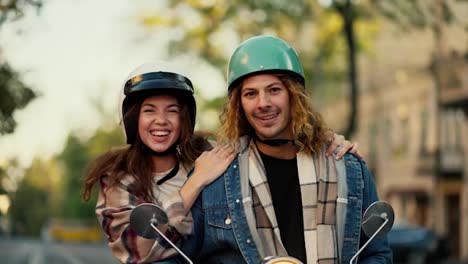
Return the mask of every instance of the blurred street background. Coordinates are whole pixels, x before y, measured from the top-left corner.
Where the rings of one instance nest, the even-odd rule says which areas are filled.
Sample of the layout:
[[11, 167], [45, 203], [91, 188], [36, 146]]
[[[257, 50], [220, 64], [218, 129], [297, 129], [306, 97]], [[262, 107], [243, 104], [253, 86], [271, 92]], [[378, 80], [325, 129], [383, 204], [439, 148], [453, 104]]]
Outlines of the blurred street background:
[[118, 113], [122, 91], [121, 86], [129, 72], [138, 65], [148, 61], [163, 59], [174, 61], [194, 83], [197, 97], [197, 130], [215, 132], [219, 125], [218, 118], [227, 94], [225, 75], [228, 58], [238, 44], [249, 37], [260, 34], [272, 34], [287, 40], [298, 52], [305, 70], [313, 104], [333, 130], [357, 142], [374, 176], [381, 199], [390, 202], [396, 212], [396, 222], [388, 237], [397, 263], [468, 263], [468, 0], [250, 0], [100, 0], [0, 0], [0, 263], [16, 264], [25, 263], [117, 263], [108, 250], [94, 213], [95, 199], [85, 204], [79, 196], [82, 182], [88, 162], [110, 148], [124, 144]]
[[22, 264], [83, 264], [92, 263], [115, 264], [119, 263], [111, 254], [106, 245], [102, 244], [68, 243], [44, 243], [41, 241], [34, 239], [22, 239], [16, 238], [12, 240], [0, 240], [0, 249], [1, 263]]

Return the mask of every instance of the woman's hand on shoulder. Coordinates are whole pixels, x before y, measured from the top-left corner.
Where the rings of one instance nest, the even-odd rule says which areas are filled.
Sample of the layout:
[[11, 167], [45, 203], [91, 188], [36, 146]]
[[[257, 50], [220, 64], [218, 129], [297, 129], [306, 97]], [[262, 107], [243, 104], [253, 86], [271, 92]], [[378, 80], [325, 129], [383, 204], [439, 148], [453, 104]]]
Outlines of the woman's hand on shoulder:
[[215, 180], [226, 170], [229, 165], [234, 159], [236, 155], [236, 151], [234, 147], [229, 144], [224, 145], [216, 145], [213, 149], [204, 152], [196, 159], [195, 164], [194, 172], [191, 177], [191, 178], [195, 177], [195, 179], [199, 180], [202, 186], [206, 186]]
[[236, 156], [236, 149], [230, 145], [219, 145], [208, 151], [203, 152], [195, 161], [193, 174], [189, 178], [179, 192], [182, 198], [186, 212], [188, 212], [204, 187], [218, 178], [227, 168]]
[[327, 149], [326, 154], [328, 156], [335, 152], [336, 152], [336, 154], [335, 159], [338, 160], [342, 158], [347, 152], [349, 152], [356, 155], [357, 156], [362, 159], [363, 157], [361, 153], [359, 153], [358, 144], [357, 142], [351, 143], [350, 141], [346, 140], [344, 136], [333, 133], [333, 137], [329, 139], [330, 143]]

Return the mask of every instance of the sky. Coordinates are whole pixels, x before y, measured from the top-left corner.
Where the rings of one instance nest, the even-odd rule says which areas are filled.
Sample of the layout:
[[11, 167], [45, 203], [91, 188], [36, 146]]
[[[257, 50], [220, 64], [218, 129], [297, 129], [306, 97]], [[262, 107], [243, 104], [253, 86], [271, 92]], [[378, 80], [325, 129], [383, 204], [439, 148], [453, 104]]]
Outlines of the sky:
[[[66, 137], [70, 131], [78, 131], [83, 134], [91, 134], [102, 123], [93, 102], [101, 103], [110, 113], [114, 113], [113, 119], [118, 123], [118, 108], [121, 98], [121, 86], [128, 74], [136, 67], [145, 62], [164, 59], [168, 60], [166, 40], [174, 37], [172, 31], [159, 29], [150, 31], [139, 24], [138, 14], [161, 10], [165, 5], [165, 1], [139, 0], [128, 1], [122, 0], [48, 0], [39, 13], [30, 9], [22, 19], [4, 24], [0, 29], [0, 59], [7, 62], [21, 74], [22, 81], [40, 95], [23, 109], [15, 112], [15, 118], [18, 123], [15, 133], [0, 137], [0, 163], [16, 157], [23, 166], [27, 166], [34, 157], [48, 158], [62, 150]], [[186, 56], [177, 56], [174, 60], [200, 91], [202, 95], [208, 98], [222, 95], [224, 90], [218, 88], [224, 86], [223, 71], [214, 69], [197, 59]]]

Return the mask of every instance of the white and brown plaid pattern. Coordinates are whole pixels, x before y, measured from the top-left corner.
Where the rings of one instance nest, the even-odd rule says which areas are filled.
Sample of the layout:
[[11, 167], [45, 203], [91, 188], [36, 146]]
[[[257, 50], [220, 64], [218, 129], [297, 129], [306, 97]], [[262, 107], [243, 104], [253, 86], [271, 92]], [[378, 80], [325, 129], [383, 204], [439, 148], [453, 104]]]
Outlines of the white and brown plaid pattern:
[[[129, 224], [130, 215], [132, 210], [136, 205], [147, 202], [131, 193], [129, 189], [135, 178], [127, 174], [118, 186], [109, 186], [105, 176], [101, 180], [100, 189], [96, 209], [96, 214], [101, 225], [108, 238], [108, 245], [115, 257], [122, 263], [148, 263], [170, 257], [178, 253], [166, 242], [161, 239], [153, 240], [137, 236]], [[190, 234], [192, 229], [192, 219], [191, 215], [183, 215], [183, 204], [182, 200], [178, 193], [174, 193], [174, 196], [162, 202], [156, 201], [149, 201], [162, 207], [168, 215], [169, 219], [169, 228], [165, 231], [165, 235], [174, 242], [180, 241], [182, 236]], [[187, 175], [187, 171], [181, 168], [178, 172]]]
[[[301, 152], [297, 156], [298, 172], [302, 198], [304, 226], [304, 234], [306, 251], [308, 263], [313, 263], [326, 264], [338, 262], [338, 244], [336, 234], [336, 210], [337, 188], [337, 173], [334, 161], [332, 157], [325, 157], [324, 150], [320, 154], [313, 158]], [[281, 241], [280, 233], [264, 168], [261, 158], [254, 144], [250, 144], [249, 161], [249, 179], [253, 190], [252, 193], [254, 210], [256, 219], [257, 229], [264, 251], [266, 255], [287, 256], [287, 253]]]

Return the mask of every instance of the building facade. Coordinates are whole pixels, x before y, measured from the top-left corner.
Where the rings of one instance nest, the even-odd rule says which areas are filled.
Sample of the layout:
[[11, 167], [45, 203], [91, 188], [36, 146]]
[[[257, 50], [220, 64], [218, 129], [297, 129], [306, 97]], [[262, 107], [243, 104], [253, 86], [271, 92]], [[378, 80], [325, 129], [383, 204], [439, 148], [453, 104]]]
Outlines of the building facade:
[[[395, 210], [397, 221], [406, 222], [428, 228], [447, 239], [451, 258], [468, 260], [468, 36], [464, 29], [445, 25], [443, 37], [436, 38], [431, 30], [412, 32], [402, 32], [393, 25], [385, 24], [376, 40], [374, 55], [360, 56], [359, 63], [360, 92], [358, 116], [358, 127], [353, 139], [358, 142], [367, 162], [375, 177], [381, 198], [390, 202]], [[348, 118], [349, 108], [346, 98], [320, 110], [331, 127], [339, 131]]]

